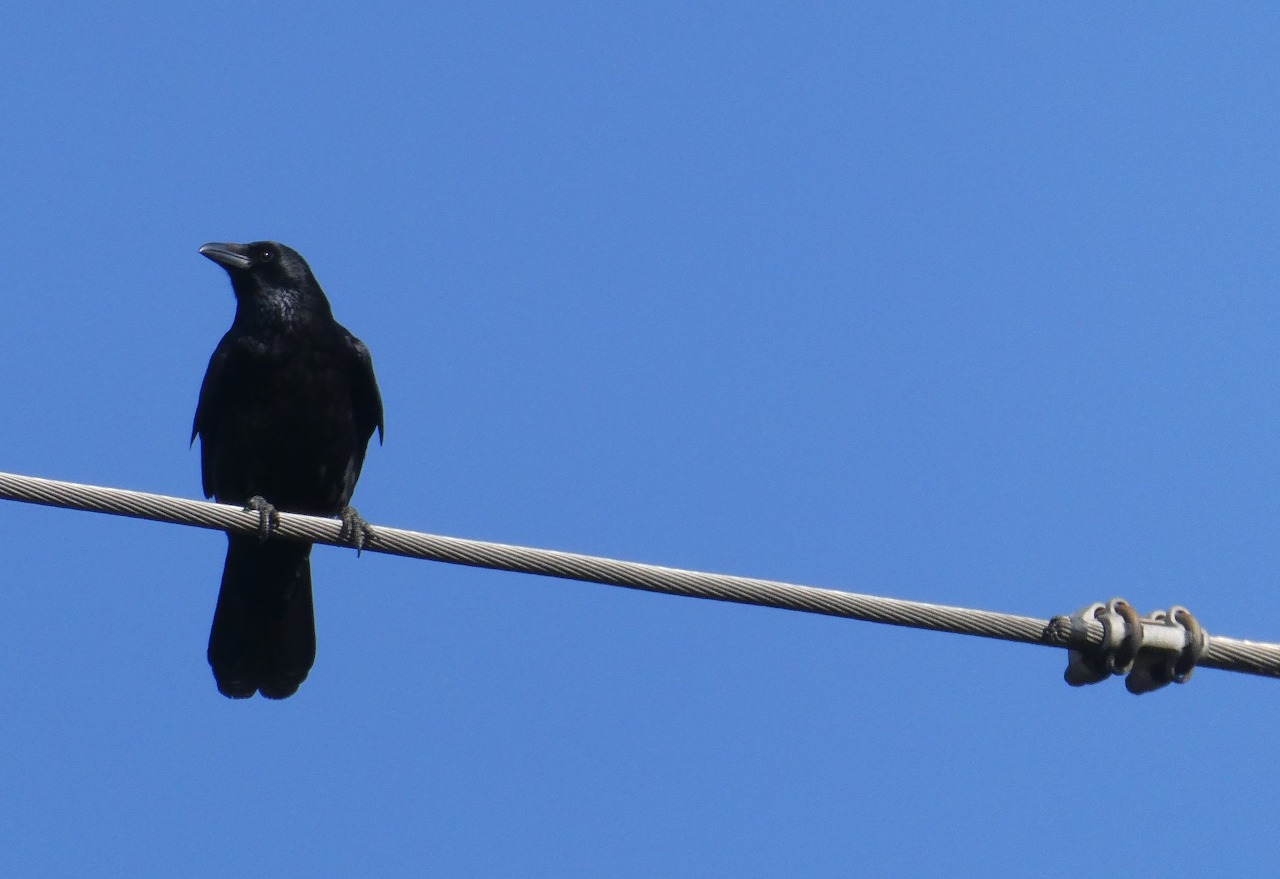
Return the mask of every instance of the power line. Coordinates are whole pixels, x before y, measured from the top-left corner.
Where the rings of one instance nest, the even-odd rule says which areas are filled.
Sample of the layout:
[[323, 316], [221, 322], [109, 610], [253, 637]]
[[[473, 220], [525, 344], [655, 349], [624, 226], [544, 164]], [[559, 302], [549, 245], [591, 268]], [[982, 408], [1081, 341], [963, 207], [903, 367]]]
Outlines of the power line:
[[[576, 580], [684, 596], [757, 605], [923, 629], [1071, 649], [1074, 663], [1079, 653], [1093, 654], [1091, 666], [1097, 666], [1097, 651], [1115, 650], [1124, 636], [1123, 622], [1091, 605], [1087, 614], [1047, 619], [882, 597], [774, 581], [693, 571], [563, 552], [444, 536], [374, 525], [364, 550], [434, 561]], [[0, 498], [44, 505], [250, 534], [258, 531], [260, 514], [232, 506], [148, 493], [44, 479], [0, 472]], [[1218, 636], [1204, 636], [1202, 653], [1197, 649], [1194, 665], [1280, 678], [1280, 645]], [[341, 521], [282, 512], [275, 536], [347, 547], [340, 537]], [[1191, 646], [1191, 636], [1170, 621], [1146, 619], [1139, 628], [1146, 634], [1148, 647], [1175, 655]], [[1128, 670], [1112, 667], [1103, 676]], [[1133, 648], [1133, 637], [1123, 646]]]

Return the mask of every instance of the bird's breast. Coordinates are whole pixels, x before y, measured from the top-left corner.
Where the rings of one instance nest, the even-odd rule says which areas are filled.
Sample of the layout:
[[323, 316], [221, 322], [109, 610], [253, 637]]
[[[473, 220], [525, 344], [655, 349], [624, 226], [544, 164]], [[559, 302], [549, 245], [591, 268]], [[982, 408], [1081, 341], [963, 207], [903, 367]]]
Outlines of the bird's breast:
[[234, 386], [233, 403], [224, 408], [216, 433], [213, 461], [218, 473], [219, 500], [241, 503], [258, 494], [283, 510], [333, 516], [348, 503], [363, 459], [367, 437], [359, 437], [353, 409], [353, 376], [342, 350], [317, 344], [282, 344], [278, 341], [245, 347], [243, 355], [236, 358], [227, 380]]

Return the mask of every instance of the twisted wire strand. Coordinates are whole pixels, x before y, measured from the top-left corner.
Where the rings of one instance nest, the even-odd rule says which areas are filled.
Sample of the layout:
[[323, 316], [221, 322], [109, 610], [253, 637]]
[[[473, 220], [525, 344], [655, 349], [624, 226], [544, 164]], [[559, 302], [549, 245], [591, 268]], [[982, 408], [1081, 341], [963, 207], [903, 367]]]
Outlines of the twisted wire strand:
[[[929, 630], [1058, 647], [1069, 647], [1070, 625], [1067, 617], [1039, 618], [912, 601], [736, 576], [708, 573], [528, 547], [442, 536], [383, 526], [372, 526], [364, 550], [441, 562], [597, 583], [669, 594], [763, 606]], [[38, 478], [0, 472], [0, 499], [4, 499], [249, 534], [259, 530], [259, 514], [238, 507], [155, 494]], [[1280, 678], [1280, 645], [1211, 635], [1199, 666]], [[276, 536], [346, 547], [338, 520], [281, 512]], [[1085, 635], [1089, 645], [1102, 643], [1102, 625], [1090, 620]]]

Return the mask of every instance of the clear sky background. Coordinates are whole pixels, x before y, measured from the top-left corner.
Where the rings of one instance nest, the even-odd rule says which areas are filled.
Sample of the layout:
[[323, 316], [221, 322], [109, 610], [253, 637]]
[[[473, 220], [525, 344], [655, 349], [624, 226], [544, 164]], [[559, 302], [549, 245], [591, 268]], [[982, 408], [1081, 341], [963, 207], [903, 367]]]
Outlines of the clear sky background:
[[[1272, 4], [557, 3], [8, 5], [0, 13], [1, 470], [198, 498], [200, 456], [187, 445], [200, 377], [234, 310], [226, 274], [195, 252], [204, 241], [278, 238], [306, 255], [343, 322], [371, 347], [386, 406], [386, 446], [372, 448], [354, 502], [371, 523], [1047, 617], [1120, 594], [1145, 611], [1184, 603], [1213, 633], [1280, 641], [1280, 10]], [[313, 555], [320, 657], [298, 696], [281, 703], [219, 697], [203, 656], [226, 543], [219, 533], [3, 502], [4, 572], [0, 614], [0, 875], [738, 877], [938, 874], [1072, 876], [1122, 864], [1142, 875], [1256, 874], [1279, 857], [1275, 813], [1280, 682], [1201, 669], [1189, 685], [1134, 699], [1118, 680], [1076, 691], [1062, 683], [1063, 651], [320, 548]]]

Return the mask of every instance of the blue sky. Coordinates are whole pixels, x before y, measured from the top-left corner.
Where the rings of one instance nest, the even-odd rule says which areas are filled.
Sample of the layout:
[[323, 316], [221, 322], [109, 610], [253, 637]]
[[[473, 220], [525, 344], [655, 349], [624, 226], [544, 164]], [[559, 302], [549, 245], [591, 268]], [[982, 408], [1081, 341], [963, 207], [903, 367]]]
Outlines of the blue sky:
[[[341, 320], [370, 346], [387, 408], [386, 446], [372, 448], [354, 502], [373, 523], [1046, 617], [1119, 594], [1146, 610], [1183, 603], [1214, 633], [1280, 641], [1279, 267], [1280, 12], [1268, 4], [278, 4], [121, 4], [102, 9], [15, 7], [0, 11], [0, 261], [8, 294], [0, 334], [0, 470], [199, 497], [199, 455], [187, 445], [200, 378], [234, 308], [226, 275], [195, 252], [204, 241], [279, 238], [307, 256]], [[320, 548], [313, 554], [320, 659], [296, 698], [234, 703], [218, 696], [203, 656], [225, 545], [216, 532], [1, 503], [8, 542], [0, 630], [0, 872], [6, 875], [615, 876], [1077, 875], [1109, 852], [1141, 845], [1180, 875], [1255, 871], [1278, 856], [1272, 819], [1277, 682], [1202, 669], [1189, 684], [1136, 700], [1116, 681], [1078, 691], [1064, 686], [1059, 651]]]

